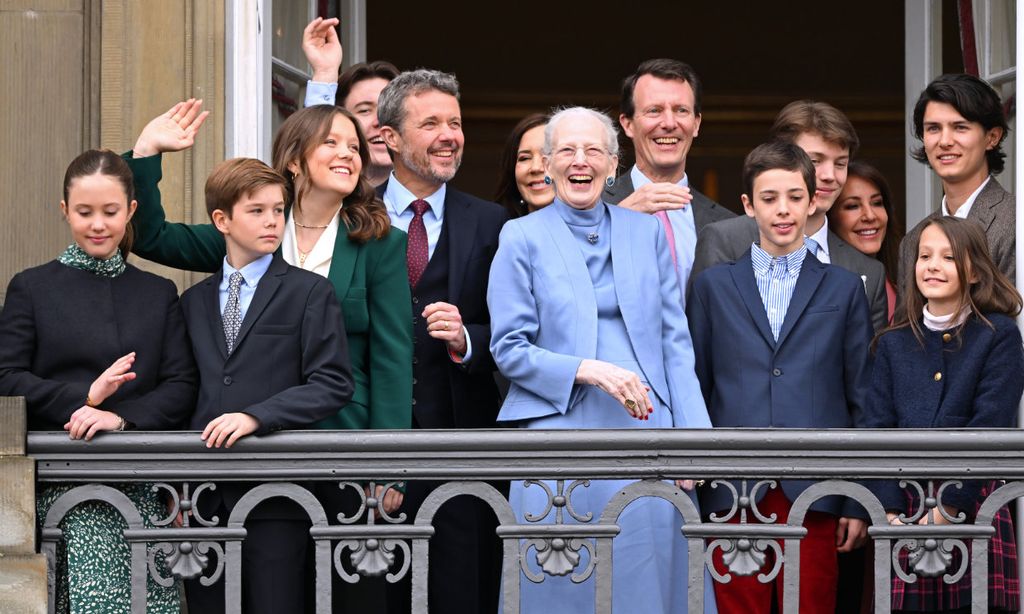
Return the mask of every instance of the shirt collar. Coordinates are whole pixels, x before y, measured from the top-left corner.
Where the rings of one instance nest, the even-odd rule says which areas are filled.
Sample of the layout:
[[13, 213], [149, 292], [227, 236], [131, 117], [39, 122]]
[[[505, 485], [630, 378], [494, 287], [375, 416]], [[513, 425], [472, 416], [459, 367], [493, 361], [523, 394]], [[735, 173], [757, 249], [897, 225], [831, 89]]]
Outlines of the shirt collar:
[[828, 238], [828, 219], [826, 217], [822, 226], [818, 231], [808, 237], [816, 242], [820, 249], [824, 251], [824, 253], [830, 257], [830, 254]]
[[792, 276], [796, 276], [800, 273], [805, 257], [808, 252], [802, 243], [795, 251], [786, 255], [775, 257], [769, 254], [756, 243], [751, 245], [751, 258], [754, 271], [764, 274], [768, 273], [776, 265], [784, 267], [787, 272]]
[[[399, 217], [403, 215], [417, 197], [400, 182], [392, 171], [385, 190], [384, 199], [386, 206], [395, 217]], [[423, 198], [430, 206], [430, 210], [436, 219], [441, 219], [443, 215], [446, 192], [446, 184], [443, 183], [437, 191]]]
[[[977, 189], [969, 195], [966, 200], [958, 209], [955, 216], [962, 219], [966, 218], [980, 193], [990, 181], [992, 177], [990, 174]], [[954, 215], [948, 211], [946, 196], [944, 195], [942, 199], [941, 206], [942, 215], [947, 216]]]
[[[630, 171], [630, 177], [635, 191], [643, 186], [653, 182], [634, 164]], [[688, 176], [684, 173], [683, 178], [676, 184], [682, 187], [689, 187], [688, 180]]]
[[[262, 277], [267, 271], [273, 259], [273, 254], [266, 254], [243, 267], [237, 271], [242, 274], [244, 284], [249, 287], [255, 288]], [[225, 257], [223, 264], [223, 278], [226, 282], [236, 270], [230, 265]]]

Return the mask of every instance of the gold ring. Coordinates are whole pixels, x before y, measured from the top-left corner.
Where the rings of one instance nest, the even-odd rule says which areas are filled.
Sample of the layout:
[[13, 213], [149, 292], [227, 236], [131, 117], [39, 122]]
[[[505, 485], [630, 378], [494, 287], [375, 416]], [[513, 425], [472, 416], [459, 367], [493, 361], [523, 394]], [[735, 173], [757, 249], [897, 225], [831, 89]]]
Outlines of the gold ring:
[[443, 320], [443, 327], [445, 331], [448, 331], [449, 329], [449, 324], [447, 320]]
[[695, 486], [699, 487], [703, 487], [705, 485], [706, 481], [707, 480], [700, 479], [702, 480], [696, 480], [695, 482]]
[[637, 403], [635, 400], [631, 399], [626, 399], [624, 403], [625, 407], [629, 410], [632, 411], [636, 409], [637, 407]]

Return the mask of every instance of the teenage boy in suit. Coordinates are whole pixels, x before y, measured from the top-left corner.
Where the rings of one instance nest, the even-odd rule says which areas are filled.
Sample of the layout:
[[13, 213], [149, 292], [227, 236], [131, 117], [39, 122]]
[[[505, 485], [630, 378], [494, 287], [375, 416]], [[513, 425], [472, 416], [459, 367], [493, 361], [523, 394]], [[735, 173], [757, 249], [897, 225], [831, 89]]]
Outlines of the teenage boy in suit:
[[946, 74], [933, 80], [920, 95], [913, 112], [914, 134], [923, 144], [911, 153], [915, 159], [929, 166], [941, 180], [944, 195], [939, 209], [920, 222], [907, 234], [900, 247], [900, 273], [897, 279], [903, 291], [905, 271], [912, 270], [916, 255], [911, 247], [918, 244], [921, 231], [936, 216], [952, 216], [972, 220], [981, 226], [986, 235], [993, 260], [1004, 275], [1015, 282], [1015, 199], [995, 178], [1005, 167], [1005, 154], [1001, 148], [1009, 129], [999, 94], [985, 81], [969, 74]]
[[[882, 330], [888, 323], [888, 304], [885, 289], [885, 271], [881, 262], [858, 251], [829, 229], [826, 215], [838, 197], [847, 179], [847, 165], [859, 146], [859, 139], [851, 122], [840, 110], [824, 102], [799, 100], [788, 104], [779, 112], [770, 131], [771, 138], [797, 144], [810, 157], [815, 169], [815, 211], [808, 215], [805, 231], [809, 239], [808, 247], [819, 262], [836, 265], [854, 273], [861, 278], [867, 296], [875, 332]], [[749, 217], [742, 216], [708, 224], [698, 237], [691, 277], [712, 265], [738, 259], [758, 237], [757, 225]]]
[[[336, 414], [352, 398], [353, 386], [341, 309], [327, 278], [290, 266], [277, 254], [284, 228], [285, 179], [261, 161], [241, 157], [217, 164], [206, 183], [205, 196], [210, 219], [225, 238], [227, 254], [221, 271], [192, 287], [182, 295], [182, 305], [200, 376], [200, 394], [190, 428], [200, 430], [207, 447], [229, 447], [242, 437], [292, 428], [301, 428]], [[247, 535], [242, 548], [243, 612], [304, 612], [309, 517], [295, 503], [278, 498], [259, 505], [246, 520]], [[207, 588], [192, 580], [187, 584], [190, 610], [204, 612], [224, 612], [223, 582]], [[204, 510], [204, 516], [225, 518], [250, 485], [228, 485], [206, 498], [220, 509]]]
[[[859, 421], [868, 373], [868, 347], [873, 333], [862, 280], [847, 270], [819, 262], [804, 245], [805, 226], [815, 207], [815, 167], [806, 153], [795, 144], [778, 141], [759, 146], [748, 155], [743, 170], [745, 213], [757, 223], [758, 239], [735, 261], [714, 266], [696, 277], [686, 308], [693, 339], [697, 374], [713, 426], [723, 427], [847, 428]], [[804, 524], [808, 532], [801, 545], [800, 609], [804, 613], [835, 612], [838, 535], [841, 528], [853, 538], [866, 534], [864, 521], [854, 517], [859, 506], [840, 497], [828, 497], [813, 503]], [[729, 584], [715, 584], [720, 613], [770, 612], [773, 584], [781, 607], [783, 573], [773, 583], [762, 584], [754, 576], [734, 576]], [[762, 515], [777, 514], [777, 523], [786, 523], [792, 503], [811, 483], [802, 481], [784, 481], [776, 488], [747, 493]], [[704, 512], [724, 512], [734, 505], [727, 488], [704, 489], [701, 505]], [[716, 568], [724, 570], [721, 549], [714, 556]]]

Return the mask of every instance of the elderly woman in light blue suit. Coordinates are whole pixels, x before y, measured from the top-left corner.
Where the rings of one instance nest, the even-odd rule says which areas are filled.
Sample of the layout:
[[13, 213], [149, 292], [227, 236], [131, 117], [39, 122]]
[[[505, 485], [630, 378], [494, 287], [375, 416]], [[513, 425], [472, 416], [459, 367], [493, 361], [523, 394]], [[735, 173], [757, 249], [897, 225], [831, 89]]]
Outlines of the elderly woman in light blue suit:
[[[707, 428], [711, 426], [695, 373], [692, 346], [666, 238], [656, 218], [605, 204], [600, 197], [606, 181], [613, 178], [618, 161], [617, 132], [608, 117], [591, 109], [576, 107], [557, 111], [546, 126], [544, 150], [546, 172], [556, 191], [553, 205], [505, 224], [491, 270], [488, 294], [492, 331], [491, 350], [498, 367], [511, 385], [498, 419], [517, 422], [521, 427], [541, 429], [614, 428]], [[687, 549], [680, 532], [681, 517], [668, 502], [646, 497], [630, 504], [618, 519], [622, 531], [613, 544], [613, 609], [617, 612], [687, 612]], [[521, 612], [594, 612], [594, 577], [577, 586], [567, 577], [546, 576], [541, 584], [521, 580]], [[612, 496], [629, 482], [593, 481], [572, 490], [571, 503], [578, 516], [592, 513], [595, 522]], [[514, 482], [509, 500], [520, 521], [544, 513], [549, 498], [543, 487]], [[710, 579], [706, 578], [705, 611], [715, 611]], [[553, 509], [540, 522], [554, 523]], [[577, 522], [565, 512], [564, 521]]]

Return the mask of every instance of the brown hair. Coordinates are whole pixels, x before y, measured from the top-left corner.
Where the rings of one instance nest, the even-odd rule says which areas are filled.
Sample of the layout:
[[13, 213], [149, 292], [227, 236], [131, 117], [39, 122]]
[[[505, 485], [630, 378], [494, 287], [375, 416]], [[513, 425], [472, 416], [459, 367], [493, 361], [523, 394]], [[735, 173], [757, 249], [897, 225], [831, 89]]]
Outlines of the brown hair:
[[214, 211], [221, 210], [228, 218], [232, 217], [234, 206], [243, 198], [266, 186], [275, 185], [281, 186], [284, 195], [286, 182], [283, 176], [260, 160], [249, 158], [235, 158], [220, 162], [212, 170], [205, 183], [205, 198], [207, 211], [212, 220]]
[[637, 82], [643, 75], [650, 75], [659, 79], [681, 81], [689, 84], [694, 94], [694, 114], [700, 116], [702, 107], [702, 85], [694, 69], [686, 63], [672, 59], [660, 58], [643, 61], [637, 68], [635, 72], [624, 79], [622, 86], [620, 104], [620, 112], [627, 117], [632, 117], [635, 113], [634, 91]]
[[373, 62], [355, 64], [343, 72], [338, 79], [338, 88], [336, 94], [336, 104], [344, 107], [344, 102], [355, 85], [362, 81], [374, 78], [380, 78], [389, 82], [401, 73], [394, 64], [386, 61], [375, 61]]
[[[916, 264], [921, 235], [926, 227], [937, 226], [949, 240], [960, 284], [959, 306], [952, 320], [957, 321], [967, 309], [988, 326], [993, 326], [985, 317], [984, 313], [1001, 313], [1013, 318], [1021, 312], [1022, 298], [1009, 280], [999, 270], [991, 259], [986, 236], [980, 227], [975, 222], [947, 216], [932, 218], [912, 239], [911, 249]], [[923, 347], [924, 339], [920, 321], [923, 308], [927, 301], [917, 286], [916, 279], [916, 266], [909, 266], [904, 273], [905, 290], [895, 311], [893, 325], [873, 340], [873, 349], [881, 335], [889, 331], [909, 327]], [[975, 282], [969, 281], [974, 276]]]
[[527, 116], [517, 123], [506, 141], [500, 160], [498, 185], [495, 193], [494, 200], [506, 208], [512, 218], [524, 216], [529, 212], [518, 189], [515, 177], [515, 172], [520, 142], [524, 134], [535, 127], [544, 126], [548, 120], [548, 116], [543, 113], [535, 113]]
[[771, 137], [791, 142], [795, 141], [801, 134], [810, 133], [818, 134], [826, 141], [848, 149], [851, 158], [859, 147], [859, 139], [852, 124], [845, 114], [827, 103], [808, 100], [798, 100], [788, 104], [779, 112], [770, 131]]
[[809, 197], [813, 197], [816, 187], [815, 173], [813, 164], [807, 154], [799, 147], [792, 143], [777, 140], [759, 145], [746, 156], [742, 170], [742, 178], [744, 193], [753, 200], [753, 187], [756, 177], [765, 172], [775, 169], [800, 172], [803, 177], [807, 187]]
[[[896, 288], [897, 282], [896, 278], [899, 266], [899, 246], [904, 236], [903, 225], [899, 223], [893, 202], [891, 191], [885, 178], [879, 170], [870, 164], [856, 160], [851, 162], [848, 168], [847, 186], [850, 178], [857, 177], [875, 186], [881, 195], [883, 206], [888, 217], [884, 238], [880, 249], [875, 258], [883, 264], [887, 280]], [[838, 206], [833, 206], [828, 213], [830, 225], [839, 210]]]
[[[86, 151], [79, 155], [71, 162], [66, 170], [63, 183], [63, 200], [68, 203], [70, 186], [76, 178], [98, 174], [113, 178], [122, 186], [126, 199], [126, 206], [135, 199], [133, 174], [125, 160], [111, 150], [93, 150]], [[133, 225], [130, 221], [125, 228], [125, 233], [118, 246], [123, 258], [127, 258], [133, 245], [134, 233]]]
[[[273, 146], [273, 166], [286, 180], [287, 199], [297, 211], [301, 211], [302, 200], [310, 188], [309, 181], [303, 180], [296, 191], [295, 176], [287, 167], [292, 161], [298, 164], [303, 177], [309, 176], [307, 157], [329, 134], [334, 117], [340, 114], [353, 124], [359, 143], [359, 154], [363, 170], [369, 166], [369, 153], [368, 144], [358, 123], [350, 112], [342, 107], [319, 105], [301, 109], [286, 119], [275, 136]], [[355, 189], [343, 199], [340, 218], [348, 230], [348, 238], [359, 244], [386, 236], [391, 229], [390, 218], [374, 189], [360, 172]]]

